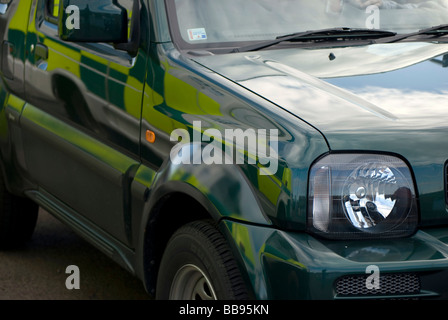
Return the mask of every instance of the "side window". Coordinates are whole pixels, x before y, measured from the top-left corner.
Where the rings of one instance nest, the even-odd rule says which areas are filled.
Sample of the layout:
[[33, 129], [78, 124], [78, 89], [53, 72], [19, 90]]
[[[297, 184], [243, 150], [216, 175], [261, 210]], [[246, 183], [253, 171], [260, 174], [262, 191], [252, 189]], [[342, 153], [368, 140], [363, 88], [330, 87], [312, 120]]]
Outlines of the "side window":
[[[55, 24], [58, 24], [59, 6], [60, 0], [46, 0], [45, 17], [46, 20]], [[130, 36], [131, 30], [131, 22], [133, 11], [132, 13], [133, 5], [134, 1], [140, 1], [138, 0], [116, 0], [116, 4], [122, 8], [126, 9], [127, 13], [128, 21], [128, 37]], [[3, 1], [12, 1], [10, 0], [0, 0], [0, 4]]]
[[7, 10], [9, 5], [12, 1], [13, 0], [0, 0], [0, 14], [5, 14]]
[[[132, 11], [133, 5], [133, 1], [140, 1], [138, 0], [118, 0], [117, 3], [117, 4], [123, 8], [125, 8], [127, 12], [128, 22], [128, 38], [130, 37], [131, 27], [132, 16], [133, 12]], [[60, 0], [56, 0], [58, 1]]]
[[49, 4], [49, 9], [51, 16], [58, 18], [59, 4], [59, 0], [49, 0], [50, 6]]
[[58, 19], [57, 21], [59, 10], [59, 1], [61, 0], [47, 0], [46, 3], [46, 9], [45, 16], [46, 20], [51, 21], [49, 22], [56, 23], [57, 25]]

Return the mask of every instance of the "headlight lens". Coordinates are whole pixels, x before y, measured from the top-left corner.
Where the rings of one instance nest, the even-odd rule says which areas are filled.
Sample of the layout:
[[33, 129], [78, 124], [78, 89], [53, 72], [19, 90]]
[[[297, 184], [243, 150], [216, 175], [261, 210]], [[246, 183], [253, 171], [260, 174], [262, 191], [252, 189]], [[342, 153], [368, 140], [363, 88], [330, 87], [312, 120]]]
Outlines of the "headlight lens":
[[388, 155], [364, 154], [330, 154], [316, 162], [311, 168], [309, 185], [308, 228], [313, 232], [326, 238], [341, 239], [368, 238], [391, 238], [408, 236], [415, 232], [418, 224], [418, 214], [416, 202], [415, 190], [410, 170], [404, 161], [396, 157]]

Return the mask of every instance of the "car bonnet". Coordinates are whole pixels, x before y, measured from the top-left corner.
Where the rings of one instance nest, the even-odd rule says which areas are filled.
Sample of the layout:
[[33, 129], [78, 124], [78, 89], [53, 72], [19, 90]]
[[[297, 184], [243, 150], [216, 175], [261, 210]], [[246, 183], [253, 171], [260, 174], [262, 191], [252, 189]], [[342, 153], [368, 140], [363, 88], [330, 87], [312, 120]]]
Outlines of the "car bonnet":
[[196, 57], [195, 61], [270, 101], [279, 107], [287, 110], [320, 131], [326, 138], [331, 150], [381, 151], [399, 154], [410, 162], [415, 174], [421, 197], [421, 203], [432, 209], [426, 220], [434, 222], [448, 217], [448, 207], [444, 200], [444, 165], [448, 158], [448, 45], [422, 42], [378, 44], [350, 47], [285, 49]]

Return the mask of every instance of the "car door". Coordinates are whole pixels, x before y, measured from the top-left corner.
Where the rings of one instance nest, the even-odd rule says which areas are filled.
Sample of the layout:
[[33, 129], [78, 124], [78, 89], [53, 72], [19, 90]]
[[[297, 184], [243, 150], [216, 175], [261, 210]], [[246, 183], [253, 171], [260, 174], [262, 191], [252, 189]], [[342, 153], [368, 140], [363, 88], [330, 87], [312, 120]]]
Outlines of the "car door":
[[[58, 0], [38, 0], [34, 19], [29, 26], [27, 40], [27, 56], [25, 69], [27, 105], [21, 118], [27, 171], [32, 179], [39, 185], [39, 193], [49, 201], [61, 202], [66, 211], [93, 225], [97, 226], [123, 243], [131, 244], [129, 192], [131, 177], [140, 164], [139, 149], [140, 114], [145, 76], [146, 55], [144, 51], [133, 56], [106, 43], [88, 43], [64, 42], [58, 38]], [[118, 0], [119, 5], [127, 9], [129, 16], [140, 13], [132, 12], [133, 0]]]

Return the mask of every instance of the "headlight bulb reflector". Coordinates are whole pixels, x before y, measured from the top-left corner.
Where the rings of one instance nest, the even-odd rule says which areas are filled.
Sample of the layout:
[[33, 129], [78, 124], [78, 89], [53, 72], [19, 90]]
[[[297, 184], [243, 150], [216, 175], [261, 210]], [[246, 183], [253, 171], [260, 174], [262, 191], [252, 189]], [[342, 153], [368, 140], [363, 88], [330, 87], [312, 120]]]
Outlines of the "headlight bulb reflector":
[[399, 237], [412, 234], [416, 229], [418, 218], [414, 186], [410, 170], [404, 161], [397, 157], [387, 155], [365, 154], [331, 154], [317, 161], [312, 167], [310, 174], [309, 203], [308, 225], [311, 230], [325, 237], [337, 238], [376, 237]]

